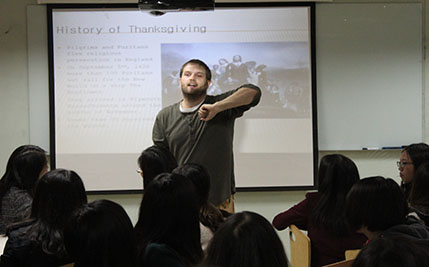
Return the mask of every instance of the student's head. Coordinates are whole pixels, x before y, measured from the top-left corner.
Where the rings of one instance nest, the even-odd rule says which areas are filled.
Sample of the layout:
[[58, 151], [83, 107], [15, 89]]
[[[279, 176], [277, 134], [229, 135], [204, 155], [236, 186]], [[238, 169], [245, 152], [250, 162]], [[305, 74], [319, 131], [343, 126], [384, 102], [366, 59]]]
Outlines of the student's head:
[[203, 225], [207, 227], [213, 232], [217, 230], [220, 224], [224, 222], [224, 217], [219, 209], [212, 205], [208, 200], [210, 188], [210, 179], [209, 175], [204, 167], [198, 164], [191, 163], [187, 163], [183, 165], [176, 168], [173, 172], [181, 175], [190, 179], [193, 183], [195, 185], [198, 197], [198, 202], [200, 209], [200, 213], [199, 217], [200, 221]]
[[47, 172], [48, 168], [46, 153], [42, 148], [32, 145], [24, 145], [15, 149], [12, 154], [11, 154], [7, 163], [6, 170], [0, 181], [0, 198], [12, 186], [25, 190], [33, 195], [34, 186], [39, 178]]
[[362, 249], [354, 261], [352, 267], [406, 267], [425, 266], [429, 266], [429, 242], [426, 240], [419, 240], [411, 239], [404, 237], [397, 236], [393, 237], [382, 237], [372, 241]]
[[412, 206], [416, 205], [420, 205], [429, 206], [429, 161], [426, 161], [420, 165], [416, 171], [414, 176], [414, 180], [412, 184], [411, 192], [409, 198], [409, 202]]
[[344, 197], [350, 189], [359, 179], [359, 173], [357, 168], [354, 162], [348, 158], [342, 155], [338, 154], [325, 155], [321, 160], [318, 172], [318, 179], [319, 184], [318, 191], [323, 194], [336, 194], [341, 193]]
[[261, 266], [280, 267], [288, 266], [287, 258], [281, 241], [270, 223], [262, 216], [253, 212], [243, 211], [245, 212], [236, 213], [230, 216], [226, 221], [215, 233], [208, 247], [206, 262], [206, 266], [233, 267], [257, 267]]
[[32, 222], [30, 229], [26, 232], [27, 237], [31, 240], [41, 243], [42, 250], [47, 254], [54, 254], [60, 257], [65, 257], [67, 254], [64, 244], [63, 237], [63, 231], [66, 223], [74, 211], [87, 203], [87, 199], [84, 186], [80, 177], [73, 171], [61, 169], [57, 169], [47, 173], [38, 180], [36, 187], [32, 205], [30, 219]]
[[210, 179], [209, 175], [203, 166], [198, 164], [188, 163], [183, 165], [176, 168], [173, 172], [179, 174], [188, 178], [192, 181], [196, 188], [198, 196], [199, 204], [204, 205], [208, 201], [210, 186]]
[[142, 260], [146, 246], [150, 243], [154, 243], [165, 244], [177, 252], [182, 258], [190, 263], [195, 264], [201, 260], [202, 256], [202, 251], [200, 242], [199, 211], [198, 199], [195, 187], [190, 179], [175, 173], [172, 174], [164, 173], [156, 177], [148, 186], [146, 190], [141, 203], [138, 221], [135, 228], [139, 252], [139, 256]]
[[165, 148], [158, 146], [154, 145], [145, 149], [140, 155], [138, 159], [138, 164], [143, 178], [144, 188], [148, 187], [147, 186], [158, 174], [166, 172], [170, 172], [177, 167], [177, 163], [175, 158], [169, 150]]
[[118, 266], [131, 267], [136, 266], [137, 255], [136, 244], [134, 235], [132, 222], [123, 208], [118, 204], [109, 200], [96, 200], [84, 206], [76, 211], [68, 222], [64, 232], [64, 240], [66, 248], [75, 264], [76, 267], [114, 267]]
[[405, 147], [402, 151], [398, 165], [398, 168], [400, 172], [400, 176], [402, 180], [402, 182], [406, 184], [412, 182], [414, 175], [415, 170], [425, 161], [429, 161], [429, 145], [422, 143], [415, 143]]
[[350, 230], [349, 226], [345, 217], [345, 202], [346, 196], [352, 186], [359, 181], [359, 175], [358, 170], [354, 162], [345, 156], [338, 154], [325, 155], [321, 160], [318, 172], [318, 190], [320, 194], [320, 199], [315, 207], [311, 218], [314, 224], [319, 225], [331, 233], [340, 236], [349, 234]]
[[380, 233], [394, 226], [405, 223], [408, 210], [407, 203], [403, 194], [398, 184], [393, 179], [376, 176], [362, 179], [353, 186], [347, 195], [346, 208], [346, 215], [353, 230], [360, 230], [364, 229], [373, 233]]
[[31, 217], [42, 222], [52, 228], [62, 228], [73, 211], [87, 203], [87, 198], [84, 186], [82, 181], [78, 174], [71, 170], [57, 169], [47, 173], [39, 179], [37, 183], [31, 211]]

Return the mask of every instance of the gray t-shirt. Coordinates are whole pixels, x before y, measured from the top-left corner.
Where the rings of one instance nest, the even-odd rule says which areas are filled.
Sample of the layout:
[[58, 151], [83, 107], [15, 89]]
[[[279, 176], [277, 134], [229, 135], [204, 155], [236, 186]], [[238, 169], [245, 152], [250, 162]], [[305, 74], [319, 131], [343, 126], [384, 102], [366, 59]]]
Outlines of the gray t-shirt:
[[152, 136], [154, 144], [167, 147], [176, 158], [179, 165], [186, 163], [196, 163], [205, 167], [210, 176], [211, 182], [209, 201], [215, 205], [219, 205], [229, 198], [231, 194], [235, 192], [234, 161], [233, 154], [233, 145], [234, 127], [235, 119], [243, 115], [243, 113], [259, 103], [261, 92], [258, 87], [250, 84], [246, 84], [234, 90], [219, 95], [213, 96], [208, 95], [203, 103], [206, 104], [212, 104], [221, 100], [229, 96], [242, 87], [247, 87], [257, 90], [258, 92], [251, 104], [229, 109], [219, 113], [211, 120], [207, 122], [200, 120], [198, 113], [198, 109], [193, 112], [187, 113], [182, 113], [179, 108], [180, 102], [164, 108], [157, 115], [153, 129], [153, 134]]

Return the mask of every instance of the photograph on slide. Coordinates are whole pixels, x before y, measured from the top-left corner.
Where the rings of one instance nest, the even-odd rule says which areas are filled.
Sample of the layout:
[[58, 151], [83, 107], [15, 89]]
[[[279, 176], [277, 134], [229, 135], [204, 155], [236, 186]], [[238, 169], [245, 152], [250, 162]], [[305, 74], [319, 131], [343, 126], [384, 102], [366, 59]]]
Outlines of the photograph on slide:
[[225, 43], [203, 43], [161, 44], [162, 102], [164, 107], [174, 103], [181, 98], [181, 92], [179, 88], [179, 71], [182, 64], [193, 57], [197, 58], [205, 62], [211, 70], [212, 78], [207, 93], [211, 95], [216, 95], [236, 88], [244, 84], [251, 83], [261, 88], [263, 97], [257, 109], [253, 110], [247, 117], [254, 118], [309, 118], [311, 113], [311, 77], [308, 47], [308, 42], [291, 42]]

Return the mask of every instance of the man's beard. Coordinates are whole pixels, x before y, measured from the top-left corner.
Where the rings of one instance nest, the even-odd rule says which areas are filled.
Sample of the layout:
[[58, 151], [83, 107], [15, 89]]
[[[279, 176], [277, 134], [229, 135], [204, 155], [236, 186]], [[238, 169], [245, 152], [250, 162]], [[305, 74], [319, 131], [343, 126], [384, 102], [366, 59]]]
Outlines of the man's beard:
[[199, 90], [194, 90], [190, 93], [186, 92], [186, 86], [184, 90], [184, 86], [182, 84], [181, 88], [184, 99], [185, 98], [191, 101], [199, 100], [200, 99], [207, 94], [208, 84], [208, 82], [207, 82], [200, 88], [197, 89]]

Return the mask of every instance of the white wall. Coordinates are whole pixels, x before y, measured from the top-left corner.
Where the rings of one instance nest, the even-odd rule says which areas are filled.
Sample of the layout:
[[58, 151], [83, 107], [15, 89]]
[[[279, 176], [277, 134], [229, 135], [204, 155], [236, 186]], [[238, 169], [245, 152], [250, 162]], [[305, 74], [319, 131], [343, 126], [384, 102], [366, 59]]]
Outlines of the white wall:
[[0, 123], [1, 127], [0, 134], [0, 164], [2, 171], [12, 150], [18, 146], [29, 142], [29, 115], [28, 111], [29, 107], [29, 97], [27, 79], [27, 52], [26, 29], [26, 6], [29, 4], [34, 4], [37, 0], [23, 0], [19, 1], [9, 0], [2, 0], [0, 3], [0, 101]]
[[[12, 150], [18, 146], [30, 142], [29, 123], [29, 96], [27, 46], [26, 5], [36, 4], [36, 0], [0, 0], [0, 7], [0, 123], [1, 127], [0, 134], [0, 173], [3, 173], [8, 158]], [[305, 192], [301, 191], [288, 192], [238, 192], [235, 197], [236, 211], [249, 210], [258, 212], [265, 216], [268, 220], [272, 220], [275, 214], [290, 207], [304, 198]], [[357, 163], [361, 176], [381, 175], [394, 178], [399, 181], [398, 173], [395, 162], [399, 157], [400, 151], [340, 151]], [[108, 198], [123, 205], [134, 223], [137, 219], [138, 209], [141, 197], [140, 195], [92, 195], [88, 199]], [[280, 235], [288, 251], [287, 231], [282, 231]], [[429, 68], [426, 68], [424, 75], [426, 84], [428, 84]], [[424, 129], [428, 129], [429, 123], [423, 120]], [[425, 16], [429, 16], [429, 8], [425, 6]], [[424, 112], [425, 116], [429, 113], [429, 109], [425, 105]], [[319, 153], [320, 157], [328, 153], [333, 153], [333, 151]], [[425, 141], [428, 142], [428, 136], [424, 133]], [[425, 21], [425, 26], [428, 30], [429, 26]], [[425, 93], [424, 99], [429, 100]], [[425, 38], [425, 46], [427, 42]]]

